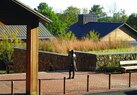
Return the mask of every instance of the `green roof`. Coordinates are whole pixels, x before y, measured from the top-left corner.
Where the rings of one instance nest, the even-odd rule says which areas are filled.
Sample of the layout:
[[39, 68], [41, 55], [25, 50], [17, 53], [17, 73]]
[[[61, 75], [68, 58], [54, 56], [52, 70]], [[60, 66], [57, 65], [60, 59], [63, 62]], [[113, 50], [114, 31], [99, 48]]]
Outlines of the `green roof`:
[[[26, 35], [27, 27], [26, 25], [3, 25], [5, 26], [0, 26], [0, 39], [2, 39], [2, 36], [8, 35], [9, 37], [11, 33], [15, 33], [17, 37], [17, 38], [22, 39], [26, 39]], [[39, 39], [46, 39], [55, 38], [45, 26], [41, 23], [39, 23], [39, 31], [40, 29], [39, 34]], [[10, 40], [10, 37], [9, 38]]]

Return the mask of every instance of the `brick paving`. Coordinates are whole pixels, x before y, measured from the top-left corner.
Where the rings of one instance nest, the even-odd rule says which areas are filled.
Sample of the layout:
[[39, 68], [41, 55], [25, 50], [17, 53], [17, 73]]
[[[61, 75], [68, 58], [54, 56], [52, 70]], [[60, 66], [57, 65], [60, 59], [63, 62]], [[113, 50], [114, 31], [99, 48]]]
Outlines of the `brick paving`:
[[[108, 74], [99, 73], [89, 72], [76, 72], [76, 74], [75, 79], [70, 79], [66, 79], [66, 95], [83, 95], [91, 93], [91, 94], [101, 92], [115, 91], [126, 90], [131, 90], [137, 88], [137, 73], [133, 73], [131, 77], [132, 77], [131, 88], [128, 87], [129, 80], [128, 76], [129, 77], [128, 73], [126, 74], [112, 74], [111, 81], [111, 88], [109, 91], [108, 86], [108, 81], [109, 77]], [[65, 77], [67, 78], [68, 76], [68, 72], [39, 72], [39, 79], [41, 79], [41, 95], [63, 95], [63, 78]], [[0, 81], [0, 95], [6, 94], [10, 94], [11, 92], [11, 82], [9, 81], [8, 80], [20, 80], [25, 79], [26, 74], [24, 73], [17, 73], [15, 74], [0, 74], [0, 80], [6, 80], [8, 81]], [[15, 81], [14, 84], [14, 93], [25, 93], [25, 81]], [[89, 92], [87, 92], [87, 75], [89, 75]]]

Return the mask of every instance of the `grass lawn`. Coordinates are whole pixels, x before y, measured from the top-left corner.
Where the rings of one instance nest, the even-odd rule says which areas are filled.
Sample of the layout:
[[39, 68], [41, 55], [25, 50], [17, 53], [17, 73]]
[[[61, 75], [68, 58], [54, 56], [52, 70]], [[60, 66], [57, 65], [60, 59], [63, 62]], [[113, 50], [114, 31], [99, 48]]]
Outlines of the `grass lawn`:
[[6, 74], [6, 70], [0, 70], [0, 74]]
[[95, 51], [91, 51], [89, 52], [96, 53], [106, 53], [110, 52], [108, 53], [115, 52], [133, 52], [137, 51], [137, 47], [131, 47], [129, 48], [123, 48], [111, 49], [101, 50]]

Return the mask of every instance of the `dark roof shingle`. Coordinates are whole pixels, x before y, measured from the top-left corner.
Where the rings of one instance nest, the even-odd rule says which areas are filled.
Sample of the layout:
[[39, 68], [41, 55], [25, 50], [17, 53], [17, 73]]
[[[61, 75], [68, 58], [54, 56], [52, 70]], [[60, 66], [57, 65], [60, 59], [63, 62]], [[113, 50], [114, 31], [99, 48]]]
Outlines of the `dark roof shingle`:
[[72, 31], [75, 35], [76, 37], [80, 37], [80, 38], [84, 36], [89, 32], [91, 31], [95, 31], [99, 33], [101, 38], [102, 37], [103, 37], [109, 33], [123, 25], [123, 23], [117, 23], [103, 22], [89, 22], [89, 23], [81, 25], [80, 25], [77, 23], [75, 23], [69, 27], [68, 31]]

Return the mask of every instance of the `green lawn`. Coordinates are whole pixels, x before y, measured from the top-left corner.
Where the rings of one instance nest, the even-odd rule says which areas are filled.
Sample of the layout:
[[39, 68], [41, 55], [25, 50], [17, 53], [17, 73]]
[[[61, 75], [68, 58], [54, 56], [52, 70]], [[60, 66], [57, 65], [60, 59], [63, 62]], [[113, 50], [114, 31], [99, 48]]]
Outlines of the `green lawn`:
[[6, 70], [0, 70], [0, 74], [6, 74]]
[[111, 49], [101, 50], [95, 51], [91, 51], [89, 52], [98, 53], [106, 53], [110, 52], [108, 53], [115, 52], [132, 52], [137, 51], [137, 47], [131, 47], [129, 48], [123, 48]]

